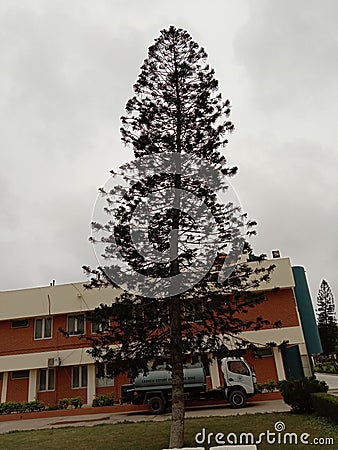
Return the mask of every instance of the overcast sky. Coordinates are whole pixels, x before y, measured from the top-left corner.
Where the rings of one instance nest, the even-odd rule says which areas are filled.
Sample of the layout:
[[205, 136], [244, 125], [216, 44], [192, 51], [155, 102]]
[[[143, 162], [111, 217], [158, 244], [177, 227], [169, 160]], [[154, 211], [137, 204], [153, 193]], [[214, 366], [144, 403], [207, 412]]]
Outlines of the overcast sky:
[[338, 2], [305, 0], [216, 0], [209, 2], [196, 0], [146, 1], [89, 0], [37, 1], [0, 0], [0, 207], [1, 291], [46, 285], [54, 278], [57, 284], [83, 280], [82, 264], [95, 264], [94, 254], [88, 240], [92, 210], [97, 194], [97, 188], [105, 183], [111, 169], [130, 159], [132, 153], [120, 143], [119, 121], [148, 48], [161, 30], [172, 24], [186, 29], [207, 52], [224, 97], [230, 99], [233, 105], [232, 120], [237, 128], [224, 152], [231, 163], [239, 166], [239, 174], [232, 181], [245, 211], [258, 222], [257, 237], [251, 240], [256, 253], [266, 252], [271, 257], [271, 250], [279, 248], [282, 256], [290, 256], [293, 265], [304, 265], [314, 299], [323, 277], [329, 282], [337, 302], [338, 290], [337, 264], [338, 182], [338, 82]]

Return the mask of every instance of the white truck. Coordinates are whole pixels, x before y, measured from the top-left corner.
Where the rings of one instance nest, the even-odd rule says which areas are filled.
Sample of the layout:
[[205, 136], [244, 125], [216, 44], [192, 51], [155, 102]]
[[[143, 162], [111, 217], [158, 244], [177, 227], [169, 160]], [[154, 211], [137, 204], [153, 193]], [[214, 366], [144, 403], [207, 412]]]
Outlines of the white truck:
[[[242, 357], [226, 357], [221, 360], [221, 368], [224, 379], [224, 385], [216, 390], [206, 390], [206, 375], [202, 364], [185, 365], [184, 372], [184, 387], [186, 400], [219, 399], [227, 400], [233, 408], [240, 408], [245, 406], [247, 398], [255, 394], [256, 390], [256, 376], [253, 370]], [[127, 384], [122, 386], [122, 390], [121, 403], [148, 404], [148, 410], [153, 414], [162, 414], [170, 404], [171, 400], [171, 371], [164, 368], [158, 368], [143, 374], [139, 374], [135, 379], [133, 384]]]

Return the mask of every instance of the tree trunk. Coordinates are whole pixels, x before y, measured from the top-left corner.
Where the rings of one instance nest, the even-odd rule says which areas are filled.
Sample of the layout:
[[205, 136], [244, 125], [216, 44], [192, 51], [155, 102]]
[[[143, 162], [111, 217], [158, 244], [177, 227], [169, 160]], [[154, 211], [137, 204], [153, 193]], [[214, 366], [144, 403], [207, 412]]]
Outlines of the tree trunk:
[[184, 419], [185, 415], [184, 392], [183, 365], [182, 359], [181, 324], [181, 315], [180, 296], [174, 296], [171, 308], [171, 335], [172, 353], [171, 357], [172, 361], [172, 415], [169, 448], [179, 448], [183, 446], [184, 438]]
[[[183, 364], [182, 338], [181, 307], [181, 300], [180, 295], [174, 295], [170, 307], [170, 315], [171, 323], [170, 327], [172, 374], [172, 413], [170, 437], [169, 448], [179, 448], [183, 446], [184, 440], [184, 422], [185, 414], [184, 391]], [[181, 163], [179, 158], [175, 163], [176, 169], [174, 179], [174, 186], [176, 190], [173, 205], [173, 214], [171, 244], [171, 262], [170, 273], [171, 277], [178, 275], [180, 271], [178, 256], [178, 237], [180, 217], [181, 201], [180, 195], [181, 183]], [[177, 60], [175, 46], [174, 48], [175, 81], [176, 101], [176, 150], [179, 155], [181, 154], [181, 104], [178, 77]]]

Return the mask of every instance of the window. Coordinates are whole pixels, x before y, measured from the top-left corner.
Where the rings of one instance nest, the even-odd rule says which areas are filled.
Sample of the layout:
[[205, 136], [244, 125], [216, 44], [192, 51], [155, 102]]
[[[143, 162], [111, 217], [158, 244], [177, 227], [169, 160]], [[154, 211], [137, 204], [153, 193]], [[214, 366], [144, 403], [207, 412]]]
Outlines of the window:
[[35, 319], [34, 336], [35, 339], [42, 339], [51, 338], [52, 336], [52, 318], [37, 318], [39, 319]]
[[19, 370], [17, 371], [13, 371], [11, 377], [12, 380], [25, 379], [29, 378], [29, 370]]
[[270, 347], [268, 347], [264, 348], [256, 349], [254, 354], [255, 358], [259, 358], [270, 357], [273, 355], [272, 350]]
[[29, 325], [28, 319], [24, 319], [20, 320], [13, 320], [11, 323], [11, 328], [21, 328], [28, 327]]
[[82, 388], [87, 387], [87, 366], [74, 366], [72, 370], [72, 388]]
[[96, 385], [97, 387], [106, 386], [114, 386], [114, 379], [112, 365], [109, 363], [98, 363], [96, 366]]
[[55, 389], [55, 369], [41, 369], [39, 372], [39, 390], [42, 391], [51, 391]]
[[72, 315], [68, 316], [67, 330], [70, 335], [84, 334], [84, 322], [85, 324], [84, 314], [80, 314], [78, 315]]
[[102, 319], [99, 321], [92, 321], [91, 328], [92, 326], [92, 333], [101, 333], [108, 332], [109, 327], [110, 323], [109, 324], [109, 319]]
[[203, 305], [202, 301], [198, 300], [194, 301], [192, 301], [184, 305], [184, 315], [186, 322], [197, 322], [202, 320], [203, 316]]
[[231, 361], [229, 362], [228, 363], [228, 370], [234, 373], [245, 375], [250, 375], [249, 371], [246, 365], [241, 361]]

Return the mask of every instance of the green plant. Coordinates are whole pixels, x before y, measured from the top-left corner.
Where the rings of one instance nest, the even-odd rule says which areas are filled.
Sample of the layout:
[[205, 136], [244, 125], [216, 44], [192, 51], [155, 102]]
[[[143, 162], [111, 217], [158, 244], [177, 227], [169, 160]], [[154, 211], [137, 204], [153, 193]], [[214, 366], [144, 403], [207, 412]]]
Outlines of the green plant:
[[59, 400], [59, 408], [62, 409], [67, 409], [69, 404], [70, 400], [69, 398], [64, 398]]
[[45, 408], [45, 410], [50, 411], [54, 410], [58, 410], [59, 408], [59, 406], [57, 405], [50, 404], [52, 405], [47, 405]]
[[102, 394], [97, 395], [93, 400], [92, 405], [93, 407], [110, 406], [114, 404], [114, 394], [113, 392], [111, 393], [106, 395]]
[[71, 398], [70, 401], [71, 406], [75, 408], [81, 408], [83, 404], [81, 397], [78, 396], [78, 397]]
[[309, 413], [313, 412], [313, 408], [311, 396], [312, 393], [321, 392], [327, 392], [328, 388], [327, 384], [323, 381], [320, 381], [313, 377], [294, 380], [292, 379], [288, 380], [284, 380], [279, 383], [280, 390], [282, 394], [284, 401], [291, 406], [293, 412], [300, 413]]
[[328, 361], [319, 362], [315, 365], [314, 369], [316, 372], [333, 373], [338, 373], [338, 363], [334, 360], [326, 360]]
[[327, 417], [338, 423], [338, 397], [325, 393], [312, 393], [311, 396], [312, 403], [315, 413], [321, 416]]
[[31, 402], [5, 402], [0, 404], [0, 414], [22, 413], [26, 412], [39, 411], [44, 410], [45, 406], [43, 402], [37, 401], [33, 401]]

